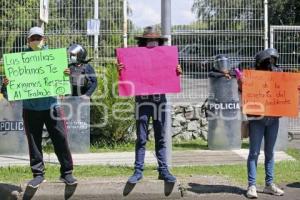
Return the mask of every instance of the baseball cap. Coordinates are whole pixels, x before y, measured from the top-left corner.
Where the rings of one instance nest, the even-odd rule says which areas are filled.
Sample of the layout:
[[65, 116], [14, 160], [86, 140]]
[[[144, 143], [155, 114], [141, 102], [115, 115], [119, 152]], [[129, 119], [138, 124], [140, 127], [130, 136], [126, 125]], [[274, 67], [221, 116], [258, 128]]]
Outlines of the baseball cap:
[[44, 32], [42, 28], [38, 27], [32, 27], [29, 31], [27, 38], [29, 38], [34, 35], [40, 35], [40, 36], [44, 37]]

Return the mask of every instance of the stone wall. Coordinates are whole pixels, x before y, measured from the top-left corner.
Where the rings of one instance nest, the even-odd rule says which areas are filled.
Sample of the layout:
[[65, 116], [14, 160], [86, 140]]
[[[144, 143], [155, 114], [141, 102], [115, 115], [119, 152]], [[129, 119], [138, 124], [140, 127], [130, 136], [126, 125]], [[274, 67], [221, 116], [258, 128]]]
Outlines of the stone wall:
[[[201, 113], [201, 105], [172, 105], [172, 134], [173, 140], [188, 140], [201, 138], [207, 141], [208, 127], [208, 123], [205, 117], [205, 113]], [[153, 126], [151, 122], [151, 120], [149, 126], [149, 130], [150, 134], [149, 137], [150, 137], [152, 141], [154, 136], [153, 130]]]
[[205, 117], [205, 113], [201, 113], [201, 106], [199, 105], [173, 105], [172, 114], [173, 139], [183, 140], [187, 140], [201, 138], [205, 140], [207, 140], [208, 127], [208, 123]]

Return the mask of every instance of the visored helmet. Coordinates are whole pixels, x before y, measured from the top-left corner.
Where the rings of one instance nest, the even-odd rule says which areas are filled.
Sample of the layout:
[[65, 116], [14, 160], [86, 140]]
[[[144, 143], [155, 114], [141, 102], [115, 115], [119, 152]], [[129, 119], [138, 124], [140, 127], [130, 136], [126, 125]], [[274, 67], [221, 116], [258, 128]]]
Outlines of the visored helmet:
[[279, 54], [277, 50], [278, 49], [273, 48], [269, 48], [265, 50], [269, 55], [276, 58], [277, 60], [279, 58]]
[[258, 66], [262, 63], [267, 59], [270, 59], [271, 57], [269, 53], [265, 50], [258, 52], [255, 57], [255, 65]]
[[77, 61], [78, 63], [82, 63], [86, 62], [87, 52], [85, 48], [81, 45], [77, 44], [72, 44], [68, 49], [68, 54], [69, 52], [70, 56], [75, 56], [77, 57]]
[[220, 54], [222, 55], [217, 55], [215, 58], [214, 65], [214, 69], [221, 72], [230, 71], [232, 67], [232, 65], [230, 60], [226, 55]]
[[255, 57], [255, 66], [259, 68], [263, 68], [262, 67], [265, 69], [267, 67], [269, 69], [273, 68], [269, 66], [276, 66], [277, 61], [279, 57], [279, 54], [277, 50], [273, 48], [269, 48], [267, 49], [266, 49], [257, 53]]
[[270, 56], [271, 57], [270, 62], [275, 65], [277, 64], [279, 58], [279, 54], [277, 50], [273, 48], [270, 48], [265, 50]]

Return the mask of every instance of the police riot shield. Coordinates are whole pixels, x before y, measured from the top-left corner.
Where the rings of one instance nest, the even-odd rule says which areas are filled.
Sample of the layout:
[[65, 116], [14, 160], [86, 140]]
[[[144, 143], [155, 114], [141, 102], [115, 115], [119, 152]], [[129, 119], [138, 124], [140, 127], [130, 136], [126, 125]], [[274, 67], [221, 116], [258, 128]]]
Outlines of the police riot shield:
[[28, 154], [28, 148], [27, 139], [25, 134], [22, 116], [22, 102], [20, 101], [13, 102], [9, 102], [1, 96], [0, 99], [0, 155], [19, 155]]
[[[209, 88], [208, 111], [208, 145], [209, 149], [216, 150], [222, 150], [241, 149], [241, 114], [239, 98], [238, 91], [238, 87], [237, 80], [233, 77], [229, 79], [217, 72], [211, 72], [209, 78]], [[214, 73], [218, 74], [215, 76], [210, 76]]]
[[67, 132], [69, 145], [72, 153], [88, 153], [90, 149], [90, 100], [75, 96], [71, 96], [69, 97], [65, 97], [60, 103], [64, 111], [68, 133]]

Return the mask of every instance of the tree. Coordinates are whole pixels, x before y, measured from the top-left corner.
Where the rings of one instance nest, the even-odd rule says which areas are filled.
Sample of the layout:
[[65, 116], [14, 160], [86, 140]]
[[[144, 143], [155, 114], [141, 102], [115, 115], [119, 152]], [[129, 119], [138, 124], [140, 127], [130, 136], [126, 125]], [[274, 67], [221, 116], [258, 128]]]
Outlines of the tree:
[[271, 25], [300, 25], [300, 11], [299, 13], [300, 7], [300, 1], [298, 0], [283, 0], [279, 1], [275, 0], [270, 0], [269, 3], [269, 21]]
[[[57, 0], [53, 1], [49, 1], [50, 12], [49, 23], [45, 25], [45, 32], [49, 39], [48, 42], [50, 47], [67, 47], [74, 42], [79, 43], [87, 47], [90, 57], [94, 57], [93, 44], [93, 36], [87, 36], [86, 33], [87, 20], [94, 18], [94, 0]], [[39, 24], [39, 0], [29, 0], [25, 1], [21, 0], [12, 0], [8, 1], [4, 0], [0, 0], [1, 9], [0, 10], [0, 26], [2, 33], [0, 37], [0, 44], [2, 48], [0, 50], [0, 60], [3, 56], [3, 53], [16, 52], [20, 51], [22, 46], [26, 44], [26, 34], [29, 28]], [[114, 57], [114, 48], [122, 45], [123, 15], [123, 0], [99, 0], [99, 18], [101, 22], [100, 30], [99, 49], [100, 57]]]
[[218, 0], [194, 0], [194, 3], [192, 7], [192, 10], [196, 15], [199, 21], [206, 22], [208, 25], [207, 29], [212, 30], [239, 30], [252, 29], [256, 28], [254, 19], [261, 19], [261, 16], [263, 16], [263, 5], [261, 0], [227, 0], [220, 1]]
[[11, 0], [13, 1], [0, 0], [1, 9], [0, 10], [0, 27], [2, 33], [0, 37], [0, 43], [1, 47], [0, 52], [0, 59], [2, 59], [3, 53], [6, 53], [14, 51], [20, 51], [21, 47], [21, 44], [26, 44], [25, 33], [31, 26], [36, 25], [38, 14], [35, 10], [38, 6], [38, 1], [34, 0], [22, 1]]
[[[263, 19], [264, 15], [263, 4], [263, 0], [222, 0], [224, 1], [216, 0], [195, 0], [191, 10], [196, 14], [198, 21], [196, 22], [202, 24], [199, 27], [201, 31], [196, 36], [192, 35], [190, 36], [192, 41], [197, 37], [202, 41], [204, 41], [206, 46], [210, 46], [212, 54], [210, 55], [215, 55], [224, 52], [236, 58], [245, 57], [251, 57], [259, 50], [263, 47], [264, 42], [261, 34], [263, 31], [264, 23]], [[249, 65], [248, 61], [245, 65]]]

